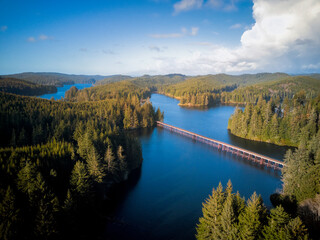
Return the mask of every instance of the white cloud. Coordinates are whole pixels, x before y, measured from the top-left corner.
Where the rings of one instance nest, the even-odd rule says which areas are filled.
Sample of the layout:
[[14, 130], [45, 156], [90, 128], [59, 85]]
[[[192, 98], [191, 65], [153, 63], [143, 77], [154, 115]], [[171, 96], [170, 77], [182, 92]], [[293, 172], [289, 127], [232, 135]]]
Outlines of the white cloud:
[[181, 33], [170, 33], [168, 34], [151, 34], [150, 37], [158, 39], [165, 38], [163, 39], [170, 38], [179, 38], [183, 36], [183, 34]]
[[160, 52], [163, 51], [159, 48], [161, 47], [155, 46], [149, 46], [149, 49], [152, 51]]
[[114, 55], [115, 53], [115, 52], [109, 49], [107, 50], [102, 50], [103, 53], [107, 55]]
[[198, 33], [199, 28], [197, 27], [192, 27], [191, 30], [191, 34], [192, 36], [196, 36]]
[[34, 38], [36, 37], [31, 36], [28, 38], [27, 39], [28, 42], [44, 41], [52, 39], [54, 39], [44, 34], [40, 34], [38, 38]]
[[222, 10], [227, 11], [234, 11], [238, 9], [236, 5], [236, 2], [240, 1], [238, 0], [208, 0], [205, 4], [206, 7]]
[[39, 36], [39, 40], [46, 40], [50, 38], [46, 35], [42, 34]]
[[5, 32], [8, 28], [8, 27], [4, 25], [5, 26], [1, 26], [0, 29], [1, 32]]
[[199, 28], [197, 27], [192, 27], [189, 32], [189, 30], [187, 28], [183, 27], [182, 29], [181, 27], [181, 32], [172, 33], [160, 34], [154, 34], [148, 35], [151, 37], [157, 39], [177, 38], [180, 38], [188, 35], [191, 36], [196, 36], [198, 34]]
[[174, 4], [174, 13], [176, 14], [183, 11], [188, 11], [192, 9], [197, 9], [201, 8], [203, 4], [203, 0], [182, 0]]
[[30, 42], [35, 42], [37, 40], [33, 37], [31, 35], [28, 39], [27, 37], [27, 41]]
[[188, 74], [199, 74], [223, 72], [234, 73], [269, 71], [300, 72], [305, 70], [320, 71], [320, 0], [289, 0], [285, 1], [275, 0], [254, 0], [253, 13], [255, 24], [243, 33], [238, 47], [233, 48], [215, 45], [216, 46], [207, 46], [207, 49], [197, 49], [189, 53], [185, 53], [165, 61], [157, 60], [158, 71], [169, 71], [180, 72]]
[[238, 23], [236, 24], [235, 24], [231, 26], [230, 25], [230, 29], [238, 29], [242, 27], [242, 24]]

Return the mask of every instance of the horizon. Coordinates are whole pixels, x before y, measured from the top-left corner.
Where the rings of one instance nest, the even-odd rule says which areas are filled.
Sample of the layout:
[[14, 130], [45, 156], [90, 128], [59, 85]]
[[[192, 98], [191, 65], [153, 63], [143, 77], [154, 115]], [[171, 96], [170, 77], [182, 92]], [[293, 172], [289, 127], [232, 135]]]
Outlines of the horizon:
[[127, 75], [131, 76], [156, 75], [167, 75], [173, 72], [189, 76], [216, 74], [227, 74], [231, 75], [252, 74], [268, 72], [280, 72], [292, 75], [304, 75], [320, 72], [320, 2], [316, 0], [299, 1], [295, 0], [286, 1], [268, 0], [142, 0], [135, 1], [117, 0], [105, 1], [56, 1], [44, 2], [37, 0], [31, 2], [3, 0], [0, 6], [0, 55], [0, 75], [6, 75], [27, 72], [49, 72], [82, 75]]
[[215, 73], [190, 75], [179, 73], [156, 74], [153, 75], [149, 74], [136, 75], [120, 74], [112, 74], [108, 75], [96, 74], [83, 74], [81, 73], [77, 74], [73, 73], [57, 72], [21, 72], [6, 74], [1, 74], [0, 77], [6, 77], [6, 76], [10, 77], [11, 75], [28, 74], [59, 74], [73, 76], [71, 75], [80, 76], [98, 76], [102, 77], [123, 76], [127, 76], [133, 78], [148, 76], [152, 77], [155, 76], [160, 76], [177, 75], [181, 75], [187, 77], [194, 77], [212, 75], [222, 75], [237, 76], [246, 75], [267, 74], [286, 74], [290, 76], [306, 76], [316, 74], [320, 74], [320, 70], [319, 72], [305, 73], [297, 73], [277, 72], [265, 72], [249, 73], [245, 73], [247, 72], [237, 74], [227, 73], [222, 73], [224, 72], [219, 73]]

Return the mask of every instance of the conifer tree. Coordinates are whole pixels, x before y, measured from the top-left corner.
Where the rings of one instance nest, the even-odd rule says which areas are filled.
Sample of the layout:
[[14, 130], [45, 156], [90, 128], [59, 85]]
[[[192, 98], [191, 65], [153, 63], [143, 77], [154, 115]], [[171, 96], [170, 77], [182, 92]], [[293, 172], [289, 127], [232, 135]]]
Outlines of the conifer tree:
[[115, 174], [117, 170], [117, 163], [111, 148], [109, 144], [108, 147], [106, 151], [104, 160], [106, 165], [107, 171], [107, 172], [111, 174]]
[[216, 190], [213, 187], [212, 194], [204, 201], [202, 211], [204, 216], [199, 219], [199, 223], [197, 226], [197, 232], [196, 237], [198, 240], [207, 239], [217, 239], [221, 230], [221, 216], [223, 209], [224, 196], [222, 184], [220, 182], [219, 185]]
[[124, 154], [124, 150], [122, 146], [120, 144], [117, 151], [117, 155], [119, 163], [120, 170], [122, 173], [128, 170], [127, 162], [125, 161], [126, 157]]
[[79, 161], [77, 161], [72, 171], [71, 176], [70, 183], [72, 191], [78, 196], [83, 197], [87, 196], [90, 191], [91, 186], [90, 184], [89, 175], [87, 170], [85, 164]]
[[223, 209], [221, 215], [221, 231], [219, 235], [220, 239], [236, 240], [237, 239], [238, 231], [236, 224], [236, 217], [234, 211], [234, 195], [232, 192], [232, 184], [230, 180], [229, 179], [225, 192], [225, 201], [223, 207]]
[[93, 179], [95, 181], [98, 183], [102, 183], [103, 179], [105, 176], [105, 172], [104, 172], [100, 158], [100, 157], [94, 147], [92, 147], [91, 152], [87, 157], [87, 161], [88, 171], [90, 175]]
[[15, 239], [15, 238], [17, 234], [17, 224], [19, 217], [19, 209], [17, 209], [16, 204], [15, 196], [10, 186], [8, 186], [4, 197], [0, 205], [0, 239], [6, 240]]
[[285, 227], [288, 223], [290, 219], [289, 215], [286, 213], [281, 205], [280, 205], [275, 208], [271, 210], [270, 215], [268, 218], [268, 225], [265, 226], [263, 232], [264, 239], [269, 240], [271, 240], [282, 239], [282, 238], [284, 234], [284, 229]]
[[18, 180], [17, 184], [19, 189], [23, 192], [27, 194], [30, 200], [33, 201], [32, 198], [34, 197], [34, 193], [37, 189], [36, 181], [38, 172], [34, 164], [27, 160], [24, 167], [22, 168], [18, 174]]
[[250, 199], [247, 202], [247, 206], [244, 211], [240, 214], [239, 219], [239, 235], [240, 239], [247, 240], [251, 240], [256, 239], [260, 236], [261, 230], [265, 220], [266, 214], [266, 209], [264, 205], [263, 206], [262, 198], [259, 196], [254, 192]]

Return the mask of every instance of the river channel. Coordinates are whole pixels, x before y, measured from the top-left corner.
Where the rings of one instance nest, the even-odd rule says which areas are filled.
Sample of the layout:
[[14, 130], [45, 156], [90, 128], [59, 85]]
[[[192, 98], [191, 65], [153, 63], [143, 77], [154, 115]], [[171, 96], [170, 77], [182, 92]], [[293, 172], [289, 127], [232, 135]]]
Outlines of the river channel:
[[[239, 191], [241, 195], [247, 199], [255, 191], [262, 196], [267, 207], [271, 207], [269, 197], [272, 193], [281, 190], [280, 172], [257, 165], [233, 156], [229, 153], [219, 152], [217, 149], [161, 128], [156, 128], [138, 132], [137, 136], [141, 141], [143, 156], [142, 168], [134, 173], [128, 181], [117, 188], [114, 198], [113, 223], [106, 226], [104, 236], [109, 239], [195, 239], [195, 228], [202, 213], [202, 203], [220, 182], [226, 187], [227, 180], [231, 180], [235, 191]], [[157, 94], [152, 94], [151, 101], [154, 107], [159, 107], [165, 114], [164, 122], [177, 127], [250, 150], [277, 159], [282, 160], [287, 148], [265, 143], [256, 142], [242, 139], [234, 136], [228, 132], [227, 125], [229, 117], [235, 110], [235, 106], [218, 106], [206, 109], [199, 109], [183, 108], [178, 106], [178, 100]]]

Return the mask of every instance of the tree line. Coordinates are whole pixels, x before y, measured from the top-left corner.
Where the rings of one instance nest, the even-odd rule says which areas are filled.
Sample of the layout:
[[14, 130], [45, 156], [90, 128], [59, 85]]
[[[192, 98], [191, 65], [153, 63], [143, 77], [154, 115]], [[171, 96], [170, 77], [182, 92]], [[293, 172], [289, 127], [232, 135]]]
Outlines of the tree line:
[[300, 216], [304, 223], [308, 228], [312, 237], [316, 237], [319, 233], [320, 215], [319, 216], [320, 193], [320, 106], [320, 95], [313, 99], [308, 99], [304, 91], [301, 91], [294, 95], [292, 99], [286, 98], [282, 101], [271, 98], [268, 102], [261, 95], [256, 105], [252, 104], [247, 104], [244, 110], [237, 108], [229, 120], [228, 127], [232, 134], [249, 139], [274, 143], [280, 145], [288, 145], [297, 147], [294, 151], [288, 150], [284, 159], [285, 165], [282, 171], [282, 176], [283, 188], [281, 194], [272, 194], [271, 201], [275, 206], [280, 205], [290, 214]]
[[307, 230], [300, 218], [297, 216], [293, 216], [287, 213], [281, 205], [279, 205], [269, 211], [267, 209], [263, 203], [262, 198], [255, 193], [246, 201], [242, 198], [238, 192], [236, 194], [232, 192], [232, 185], [230, 180], [224, 190], [220, 182], [218, 188], [213, 188], [212, 193], [205, 201], [202, 209], [203, 215], [199, 220], [196, 230], [197, 230], [196, 237], [198, 240], [209, 239], [225, 239], [236, 240], [241, 239], [245, 240], [264, 239], [272, 240], [297, 239], [308, 239], [309, 237]]
[[163, 116], [160, 110], [156, 111], [149, 102], [144, 100], [133, 91], [129, 96], [117, 99], [109, 99], [101, 101], [81, 102], [53, 101], [4, 93], [0, 93], [0, 130], [2, 134], [0, 145], [0, 233], [1, 239], [64, 239], [72, 237], [95, 237], [94, 232], [98, 228], [104, 217], [101, 213], [105, 206], [105, 201], [108, 197], [108, 190], [113, 183], [125, 180], [131, 171], [139, 167], [142, 162], [141, 146], [138, 140], [125, 130], [136, 128], [153, 126], [157, 120], [161, 120]]
[[57, 88], [54, 86], [50, 86], [37, 84], [23, 80], [11, 78], [4, 78], [0, 77], [0, 92], [5, 92], [10, 93], [27, 96], [38, 96], [49, 93], [53, 93], [57, 92]]
[[182, 82], [165, 86], [160, 86], [157, 88], [158, 92], [180, 100], [180, 105], [185, 106], [208, 106], [218, 104], [245, 104], [249, 103], [256, 104], [260, 95], [264, 100], [268, 101], [272, 98], [279, 98], [281, 101], [287, 98], [291, 99], [302, 90], [305, 90], [307, 99], [315, 98], [320, 92], [320, 83], [317, 79], [307, 76], [290, 76], [282, 74], [263, 74], [232, 76], [220, 74], [222, 75], [212, 75], [189, 78]]

